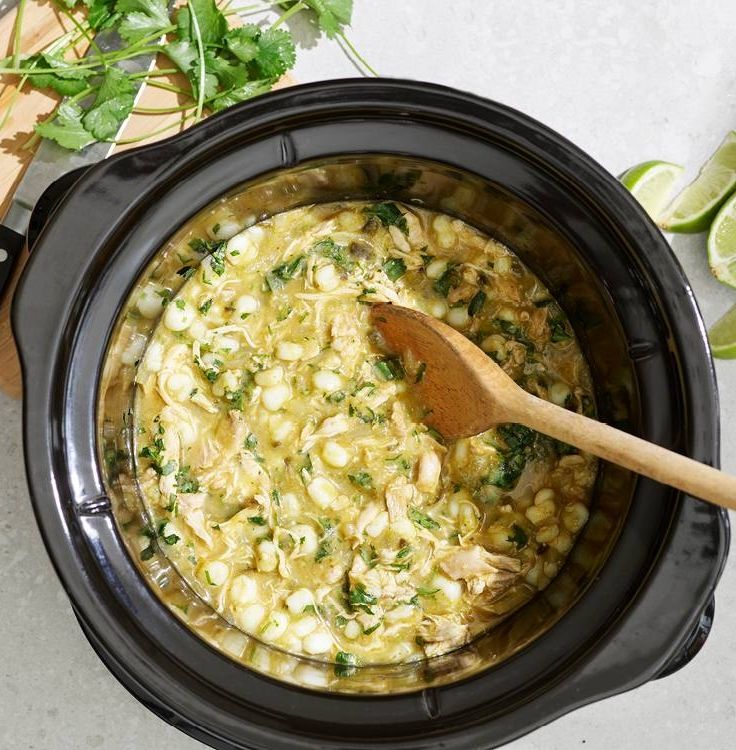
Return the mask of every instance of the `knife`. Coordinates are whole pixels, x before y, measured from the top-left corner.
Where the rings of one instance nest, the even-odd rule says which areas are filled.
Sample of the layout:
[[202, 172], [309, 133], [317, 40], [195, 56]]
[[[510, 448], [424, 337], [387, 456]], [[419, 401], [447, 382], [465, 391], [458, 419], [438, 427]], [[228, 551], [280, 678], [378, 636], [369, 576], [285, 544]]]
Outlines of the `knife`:
[[0, 0], [0, 17], [4, 16], [8, 12], [12, 9], [17, 6], [19, 0]]
[[[23, 252], [32, 211], [37, 201], [48, 186], [64, 174], [81, 167], [88, 166], [107, 157], [114, 148], [114, 143], [102, 142], [92, 143], [80, 151], [68, 150], [49, 140], [43, 139], [15, 190], [8, 210], [0, 224], [0, 299], [12, 277], [14, 268]], [[104, 53], [122, 49], [126, 44], [113, 28], [98, 32], [94, 40], [97, 47]], [[140, 55], [120, 62], [116, 66], [130, 73], [148, 72], [155, 63], [156, 53]], [[135, 88], [135, 101], [139, 98], [145, 78], [131, 80]], [[18, 0], [0, 0], [0, 14], [17, 4]], [[121, 132], [127, 123], [127, 118], [117, 131], [116, 136]], [[97, 52], [91, 44], [90, 49]]]

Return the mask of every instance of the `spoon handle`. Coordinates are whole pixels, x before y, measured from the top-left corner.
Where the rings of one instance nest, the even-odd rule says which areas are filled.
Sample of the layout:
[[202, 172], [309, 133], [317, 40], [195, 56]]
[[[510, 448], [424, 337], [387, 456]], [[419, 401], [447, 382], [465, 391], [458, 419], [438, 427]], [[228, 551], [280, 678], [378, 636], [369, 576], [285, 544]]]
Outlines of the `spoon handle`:
[[527, 398], [517, 402], [515, 415], [509, 415], [513, 420], [599, 457], [697, 497], [736, 511], [736, 478], [716, 469], [607, 425], [525, 393]]

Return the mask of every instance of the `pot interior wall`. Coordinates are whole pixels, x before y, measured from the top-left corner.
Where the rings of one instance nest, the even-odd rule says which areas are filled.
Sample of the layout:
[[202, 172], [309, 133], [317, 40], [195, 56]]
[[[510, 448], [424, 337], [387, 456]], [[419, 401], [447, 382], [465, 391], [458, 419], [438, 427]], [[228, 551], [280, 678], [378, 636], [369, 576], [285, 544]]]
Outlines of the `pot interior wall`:
[[604, 421], [636, 431], [640, 422], [634, 370], [625, 337], [611, 300], [585, 253], [545, 209], [544, 195], [534, 206], [489, 181], [436, 163], [402, 157], [351, 155], [272, 174], [236, 188], [192, 218], [177, 231], [136, 282], [119, 317], [106, 358], [99, 399], [98, 443], [119, 530], [142, 574], [169, 609], [210, 644], [252, 668], [284, 680], [316, 688], [353, 692], [401, 692], [458, 680], [507, 659], [549, 629], [572, 606], [604, 565], [625, 519], [635, 482], [628, 472], [606, 464], [600, 470], [590, 517], [562, 571], [547, 589], [477, 641], [455, 653], [413, 665], [361, 669], [347, 679], [336, 675], [333, 665], [285, 654], [241, 633], [201, 601], [160, 551], [143, 563], [139, 554], [149, 541], [140, 533], [148, 522], [137, 489], [131, 454], [135, 358], [157, 323], [135, 314], [133, 302], [140, 287], [151, 279], [176, 292], [184, 281], [176, 272], [182, 265], [172, 248], [203, 227], [212, 226], [225, 212], [251, 222], [300, 205], [346, 199], [392, 199], [412, 202], [459, 217], [508, 245], [546, 283], [567, 314], [581, 343], [592, 372], [599, 415]]

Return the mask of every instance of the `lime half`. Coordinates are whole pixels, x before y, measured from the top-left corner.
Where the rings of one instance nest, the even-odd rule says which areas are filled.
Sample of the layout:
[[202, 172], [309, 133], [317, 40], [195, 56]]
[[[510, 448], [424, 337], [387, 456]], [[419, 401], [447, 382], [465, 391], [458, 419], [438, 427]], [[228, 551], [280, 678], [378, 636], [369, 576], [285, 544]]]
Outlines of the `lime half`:
[[620, 177], [621, 182], [633, 195], [652, 219], [656, 220], [668, 202], [675, 184], [685, 169], [681, 166], [663, 161], [647, 161], [630, 168], [623, 173]]
[[736, 193], [724, 205], [715, 217], [710, 229], [707, 242], [708, 258], [712, 273], [718, 280], [732, 287], [736, 287]]
[[667, 231], [692, 233], [706, 230], [720, 207], [736, 187], [736, 131], [732, 131], [726, 137], [713, 155], [703, 166], [697, 178], [680, 192], [659, 219], [660, 226]]
[[734, 306], [721, 318], [712, 326], [708, 334], [712, 352], [715, 357], [726, 359], [736, 358], [736, 306]]

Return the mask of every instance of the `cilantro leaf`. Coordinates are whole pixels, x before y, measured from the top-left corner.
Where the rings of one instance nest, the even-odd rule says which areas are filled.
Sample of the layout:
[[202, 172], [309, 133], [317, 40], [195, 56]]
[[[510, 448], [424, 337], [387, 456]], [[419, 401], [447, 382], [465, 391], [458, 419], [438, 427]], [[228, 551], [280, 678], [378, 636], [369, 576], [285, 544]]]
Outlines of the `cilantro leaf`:
[[398, 358], [392, 357], [384, 357], [374, 362], [374, 368], [379, 375], [386, 381], [395, 380], [402, 380], [405, 376], [405, 372], [402, 363]]
[[118, 0], [115, 6], [115, 10], [125, 16], [117, 29], [120, 35], [125, 41], [132, 43], [163, 30], [170, 26], [170, 21], [165, 0]]
[[177, 40], [164, 45], [163, 50], [167, 57], [184, 73], [188, 75], [192, 72], [198, 57], [197, 51], [194, 45], [188, 40]]
[[[303, 4], [309, 7], [316, 14], [316, 22], [320, 30], [324, 32], [327, 36], [331, 38], [343, 31], [343, 27], [349, 25], [351, 21], [353, 6], [353, 0], [303, 0]], [[290, 2], [281, 4], [287, 8], [295, 4], [295, 2]]]
[[570, 340], [572, 337], [568, 332], [564, 316], [560, 315], [561, 316], [554, 317], [549, 320], [549, 324], [551, 333], [550, 342], [557, 343]]
[[318, 242], [313, 246], [312, 250], [322, 256], [330, 260], [343, 270], [350, 270], [355, 266], [355, 262], [347, 255], [347, 247], [336, 243], [331, 238], [327, 238]]
[[[213, 75], [224, 89], [230, 89], [240, 87], [244, 85], [248, 82], [249, 76], [248, 71], [244, 65], [238, 63], [238, 61], [231, 62], [209, 50], [205, 52], [205, 67], [206, 73]], [[196, 72], [198, 76], [198, 66], [196, 66]]]
[[510, 423], [500, 425], [495, 429], [504, 442], [504, 446], [496, 446], [500, 454], [499, 460], [483, 479], [481, 483], [498, 487], [502, 489], [510, 489], [514, 486], [524, 469], [536, 439], [537, 433], [522, 425]]
[[457, 264], [450, 264], [442, 274], [441, 276], [434, 281], [433, 286], [434, 291], [443, 296], [447, 297], [451, 289], [457, 286], [461, 283], [461, 277]]
[[22, 62], [21, 67], [29, 70], [35, 67], [44, 68], [53, 68], [55, 72], [34, 74], [28, 77], [28, 82], [38, 89], [50, 88], [65, 96], [72, 96], [79, 93], [88, 87], [87, 78], [94, 73], [89, 69], [80, 69], [59, 57], [48, 53], [42, 53], [30, 57]]
[[348, 478], [350, 482], [359, 487], [367, 489], [373, 489], [373, 480], [371, 475], [365, 471], [360, 471], [355, 474], [348, 474]]
[[416, 526], [431, 530], [435, 530], [440, 528], [440, 524], [414, 506], [410, 506], [408, 509], [407, 514], [409, 518]]
[[392, 226], [397, 226], [404, 234], [408, 234], [408, 226], [404, 215], [395, 203], [389, 202], [383, 202], [365, 208], [364, 213], [378, 219], [384, 227]]
[[287, 31], [280, 29], [269, 29], [263, 30], [254, 24], [250, 24], [228, 31], [224, 36], [225, 45], [230, 53], [241, 62], [251, 64], [256, 75], [268, 79], [277, 79], [293, 66], [296, 58], [296, 50], [291, 36]]
[[294, 65], [296, 57], [295, 47], [290, 34], [286, 31], [281, 29], [266, 29], [258, 39], [258, 51], [255, 61], [260, 73], [264, 77], [278, 78]]
[[482, 291], [478, 291], [473, 297], [470, 302], [468, 308], [468, 312], [470, 316], [475, 316], [480, 313], [484, 305], [487, 298], [486, 293]]
[[384, 272], [390, 280], [395, 282], [405, 274], [407, 269], [405, 262], [399, 258], [391, 258], [384, 262], [382, 267]]
[[357, 657], [353, 654], [348, 652], [338, 651], [335, 657], [335, 663], [334, 672], [337, 677], [346, 678], [352, 676], [356, 671]]
[[218, 8], [214, 0], [188, 0], [187, 4], [179, 9], [176, 17], [177, 35], [180, 40], [188, 40], [193, 41], [195, 37], [192, 21], [192, 9], [194, 10], [202, 42], [205, 46], [212, 45], [220, 45], [224, 36], [228, 31], [228, 26], [226, 18]]
[[121, 15], [114, 10], [115, 0], [92, 0], [86, 3], [89, 7], [87, 21], [91, 27], [96, 31], [111, 27], [117, 23]]
[[182, 493], [189, 494], [197, 493], [200, 487], [199, 482], [195, 477], [191, 476], [189, 466], [184, 466], [176, 473], [176, 486], [178, 491]]
[[507, 538], [508, 542], [514, 543], [517, 549], [522, 549], [528, 542], [528, 536], [522, 528], [515, 523], [512, 527], [512, 533]]
[[180, 538], [177, 534], [173, 533], [167, 535], [164, 533], [167, 523], [168, 522], [164, 520], [159, 523], [158, 530], [158, 537], [162, 539], [168, 546], [173, 545], [180, 541]]
[[73, 150], [80, 150], [96, 140], [84, 127], [82, 123], [83, 111], [77, 103], [70, 101], [62, 101], [53, 119], [39, 123], [35, 127], [35, 132], [43, 137], [52, 139], [65, 148]]
[[372, 610], [370, 607], [377, 604], [378, 602], [377, 598], [368, 592], [365, 588], [363, 584], [358, 584], [348, 592], [348, 602], [352, 609], [363, 609], [367, 614], [372, 614]]
[[272, 88], [272, 82], [269, 80], [258, 80], [251, 81], [240, 87], [233, 88], [221, 95], [214, 98], [210, 105], [213, 110], [217, 111], [221, 110], [259, 95], [268, 91]]
[[108, 67], [104, 79], [97, 92], [94, 104], [86, 113], [83, 118], [84, 127], [99, 141], [112, 139], [117, 133], [121, 125], [131, 112], [134, 104], [135, 90], [135, 85], [124, 71], [115, 67]]
[[281, 288], [290, 280], [301, 274], [304, 267], [304, 261], [305, 259], [303, 255], [299, 255], [290, 260], [274, 268], [265, 274], [265, 278], [268, 288], [272, 291], [276, 291]]
[[242, 62], [247, 63], [255, 59], [258, 53], [258, 45], [257, 41], [260, 35], [261, 31], [255, 24], [248, 24], [238, 28], [232, 29], [225, 34], [224, 40], [228, 50], [238, 59]]

